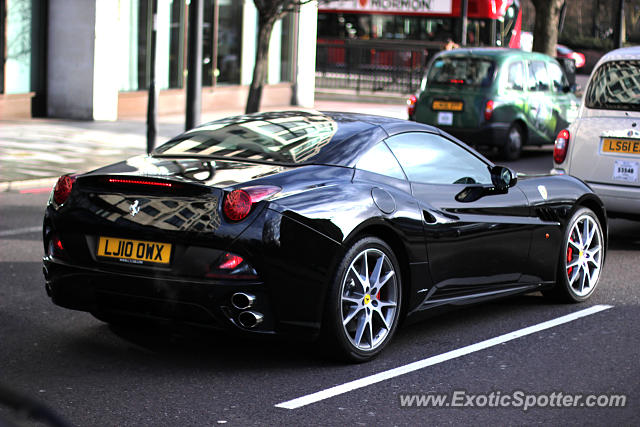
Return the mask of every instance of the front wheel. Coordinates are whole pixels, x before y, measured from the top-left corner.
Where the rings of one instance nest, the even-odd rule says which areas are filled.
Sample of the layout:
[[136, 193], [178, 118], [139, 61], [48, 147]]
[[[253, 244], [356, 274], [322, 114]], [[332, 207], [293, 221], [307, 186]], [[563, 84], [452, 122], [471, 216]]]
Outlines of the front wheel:
[[394, 253], [384, 241], [374, 237], [367, 237], [358, 241], [348, 250], [339, 266], [331, 289], [327, 307], [326, 330], [328, 337], [340, 355], [352, 361], [360, 362], [372, 359], [384, 348], [391, 339], [398, 325], [402, 299], [400, 269]]
[[598, 285], [605, 256], [605, 244], [601, 224], [594, 212], [587, 208], [580, 208], [574, 213], [565, 230], [556, 286], [550, 291], [551, 296], [555, 297], [567, 302], [580, 302], [589, 298], [593, 293]]

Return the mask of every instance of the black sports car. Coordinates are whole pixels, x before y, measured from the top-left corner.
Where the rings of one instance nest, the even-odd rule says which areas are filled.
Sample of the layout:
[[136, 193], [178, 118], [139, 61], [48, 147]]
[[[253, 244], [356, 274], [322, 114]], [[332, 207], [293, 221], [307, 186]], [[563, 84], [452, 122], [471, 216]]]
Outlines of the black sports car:
[[87, 311], [108, 322], [123, 322], [134, 317], [174, 321], [255, 333], [324, 336], [343, 356], [360, 361], [375, 357], [391, 339], [402, 318], [415, 318], [431, 308], [469, 303], [536, 290], [571, 301], [585, 301], [595, 290], [604, 261], [607, 237], [606, 217], [601, 200], [582, 181], [566, 176], [517, 177], [510, 169], [495, 165], [469, 147], [437, 128], [402, 120], [357, 114], [290, 111], [239, 116], [208, 123], [166, 142], [149, 156], [140, 156], [81, 175], [61, 177], [53, 190], [44, 219], [44, 271], [48, 295], [60, 306]]

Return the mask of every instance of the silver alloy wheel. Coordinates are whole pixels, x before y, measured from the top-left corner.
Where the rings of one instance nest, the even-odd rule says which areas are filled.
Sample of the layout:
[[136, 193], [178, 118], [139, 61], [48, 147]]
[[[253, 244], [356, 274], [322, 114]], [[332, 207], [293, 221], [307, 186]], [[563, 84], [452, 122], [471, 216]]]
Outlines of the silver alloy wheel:
[[602, 256], [603, 252], [602, 241], [602, 235], [597, 222], [589, 215], [583, 214], [574, 222], [568, 238], [565, 262], [565, 272], [570, 289], [577, 297], [583, 297], [591, 293], [597, 284], [602, 264]]
[[341, 317], [344, 330], [351, 344], [360, 350], [371, 351], [379, 346], [384, 342], [392, 328], [398, 306], [399, 293], [397, 276], [391, 261], [380, 249], [368, 248], [358, 254], [350, 265], [341, 286]]

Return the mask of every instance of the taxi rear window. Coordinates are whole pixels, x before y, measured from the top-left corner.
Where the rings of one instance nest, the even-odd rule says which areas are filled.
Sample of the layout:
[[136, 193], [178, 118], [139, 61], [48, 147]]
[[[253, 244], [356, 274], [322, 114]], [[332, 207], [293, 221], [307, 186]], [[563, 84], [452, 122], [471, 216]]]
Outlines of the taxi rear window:
[[458, 57], [445, 56], [436, 59], [433, 63], [429, 71], [427, 78], [427, 85], [454, 85], [484, 87], [490, 86], [492, 82], [495, 68], [493, 61], [484, 58]]
[[629, 110], [640, 111], [640, 60], [623, 60], [617, 61], [607, 62], [603, 64], [595, 71], [585, 95], [585, 104], [587, 108], [613, 110]]

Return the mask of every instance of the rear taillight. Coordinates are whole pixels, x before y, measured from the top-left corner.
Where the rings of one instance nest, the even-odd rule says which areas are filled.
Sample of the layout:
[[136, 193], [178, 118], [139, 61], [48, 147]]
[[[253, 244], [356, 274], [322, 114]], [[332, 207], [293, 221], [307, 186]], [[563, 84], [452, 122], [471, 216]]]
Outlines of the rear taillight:
[[61, 258], [65, 256], [65, 248], [58, 234], [54, 232], [45, 235], [45, 241], [44, 239], [45, 249], [46, 255], [50, 257], [56, 257]]
[[258, 277], [255, 269], [242, 257], [234, 253], [226, 252], [214, 263], [210, 267], [210, 271], [206, 273], [206, 277], [221, 279], [255, 279]]
[[235, 190], [226, 195], [223, 204], [223, 211], [226, 217], [232, 221], [240, 221], [247, 217], [251, 211], [253, 204], [265, 199], [280, 191], [282, 188], [275, 186], [256, 186], [252, 187], [248, 187]]
[[555, 141], [554, 148], [553, 157], [555, 163], [560, 164], [564, 162], [568, 149], [570, 137], [570, 132], [566, 129], [562, 129], [558, 134]]
[[484, 113], [484, 117], [487, 122], [491, 119], [494, 109], [494, 101], [492, 100], [488, 100], [485, 105]]
[[66, 202], [71, 192], [73, 185], [75, 181], [75, 177], [67, 175], [64, 175], [59, 178], [54, 188], [53, 199], [56, 204], [61, 205]]
[[417, 101], [417, 97], [415, 95], [411, 95], [407, 100], [407, 104], [408, 114], [411, 119], [415, 113]]
[[585, 55], [577, 52], [573, 52], [570, 56], [574, 59], [576, 68], [580, 68], [585, 65], [586, 60]]
[[218, 269], [223, 270], [232, 270], [238, 267], [244, 260], [243, 258], [237, 255], [230, 253], [225, 253], [222, 259], [221, 263], [218, 267]]

